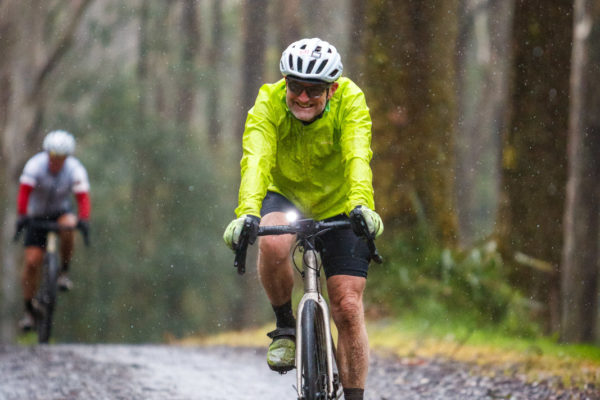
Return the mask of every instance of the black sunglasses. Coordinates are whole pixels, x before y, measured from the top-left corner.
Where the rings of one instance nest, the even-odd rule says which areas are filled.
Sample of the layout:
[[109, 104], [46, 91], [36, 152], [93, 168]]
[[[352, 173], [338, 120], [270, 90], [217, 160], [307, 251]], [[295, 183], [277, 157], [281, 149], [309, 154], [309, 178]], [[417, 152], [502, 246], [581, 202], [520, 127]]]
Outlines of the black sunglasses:
[[328, 84], [320, 84], [312, 86], [306, 86], [301, 83], [289, 78], [286, 78], [287, 83], [287, 87], [294, 95], [301, 96], [302, 91], [306, 91], [307, 96], [310, 98], [318, 98], [331, 86]]

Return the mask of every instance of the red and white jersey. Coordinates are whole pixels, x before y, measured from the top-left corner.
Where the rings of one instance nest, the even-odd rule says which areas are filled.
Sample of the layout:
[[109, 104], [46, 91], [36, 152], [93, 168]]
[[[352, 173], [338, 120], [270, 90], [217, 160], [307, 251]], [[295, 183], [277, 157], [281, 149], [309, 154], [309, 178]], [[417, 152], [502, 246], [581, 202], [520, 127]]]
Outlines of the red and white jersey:
[[34, 217], [72, 211], [71, 194], [87, 196], [90, 188], [87, 171], [79, 160], [71, 155], [67, 157], [61, 170], [56, 174], [51, 174], [49, 170], [49, 157], [47, 152], [40, 152], [31, 158], [26, 164], [20, 179], [21, 187], [26, 186], [30, 187], [31, 191], [26, 202], [27, 208], [27, 215]]

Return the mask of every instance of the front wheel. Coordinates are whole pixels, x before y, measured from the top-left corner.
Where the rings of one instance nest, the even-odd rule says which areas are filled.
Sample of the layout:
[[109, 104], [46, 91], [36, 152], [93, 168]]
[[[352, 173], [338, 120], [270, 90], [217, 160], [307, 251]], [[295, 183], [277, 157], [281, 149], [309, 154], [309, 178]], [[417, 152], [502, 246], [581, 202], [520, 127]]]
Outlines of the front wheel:
[[326, 332], [323, 318], [323, 314], [320, 308], [314, 300], [308, 300], [305, 304], [302, 313], [302, 319], [301, 323], [302, 329], [302, 391], [304, 400], [328, 400], [327, 389], [328, 374], [327, 369], [327, 352], [326, 341], [330, 340]]
[[51, 334], [53, 318], [53, 314], [56, 302], [57, 293], [58, 265], [58, 260], [56, 254], [47, 254], [44, 261], [42, 282], [38, 294], [38, 303], [40, 307], [39, 314], [36, 319], [38, 338], [39, 344], [48, 343]]

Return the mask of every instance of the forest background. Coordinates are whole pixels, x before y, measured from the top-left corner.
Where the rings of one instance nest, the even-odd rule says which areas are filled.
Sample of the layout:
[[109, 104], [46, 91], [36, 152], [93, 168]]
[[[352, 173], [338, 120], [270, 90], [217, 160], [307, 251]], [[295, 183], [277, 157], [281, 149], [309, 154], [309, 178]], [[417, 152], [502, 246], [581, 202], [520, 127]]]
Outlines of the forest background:
[[253, 268], [242, 278], [233, 269], [233, 255], [222, 242], [222, 233], [236, 206], [243, 122], [261, 84], [279, 80], [278, 62], [282, 49], [301, 37], [320, 37], [335, 45], [343, 56], [344, 72], [364, 90], [373, 120], [373, 169], [376, 205], [387, 227], [377, 244], [386, 262], [371, 267], [365, 301], [369, 318], [398, 318], [416, 313], [429, 320], [455, 320], [474, 327], [493, 327], [509, 335], [534, 337], [542, 334], [564, 342], [598, 343], [598, 212], [600, 159], [600, 3], [590, 0], [445, 0], [433, 1], [289, 0], [285, 2], [265, 0], [67, 0], [31, 1], [5, 0], [0, 2], [0, 184], [2, 212], [0, 338], [4, 343], [16, 340], [15, 321], [22, 309], [20, 287], [21, 247], [13, 243], [17, 181], [26, 160], [41, 149], [41, 139], [51, 129], [65, 129], [77, 136], [77, 155], [87, 167], [92, 187], [91, 248], [78, 245], [72, 273], [77, 289], [59, 299], [56, 340], [79, 342], [147, 342], [261, 325], [273, 318]]

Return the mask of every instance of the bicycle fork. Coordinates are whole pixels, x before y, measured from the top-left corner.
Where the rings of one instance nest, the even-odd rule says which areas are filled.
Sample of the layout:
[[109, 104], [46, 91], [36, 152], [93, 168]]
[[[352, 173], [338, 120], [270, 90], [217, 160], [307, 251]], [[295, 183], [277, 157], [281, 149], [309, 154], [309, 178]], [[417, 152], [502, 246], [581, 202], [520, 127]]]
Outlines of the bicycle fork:
[[335, 398], [334, 387], [333, 354], [333, 345], [331, 337], [331, 331], [329, 311], [327, 303], [320, 293], [320, 285], [318, 273], [318, 266], [317, 253], [313, 250], [308, 250], [303, 255], [303, 263], [304, 269], [303, 273], [304, 285], [304, 294], [299, 303], [297, 312], [296, 341], [296, 360], [297, 386], [298, 397], [301, 398], [302, 394], [302, 342], [302, 315], [305, 303], [309, 300], [313, 300], [320, 308], [326, 335], [327, 383], [327, 398]]

